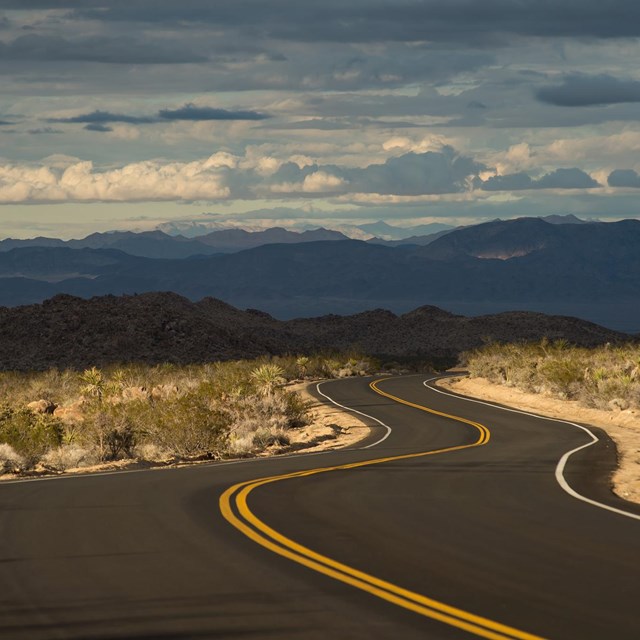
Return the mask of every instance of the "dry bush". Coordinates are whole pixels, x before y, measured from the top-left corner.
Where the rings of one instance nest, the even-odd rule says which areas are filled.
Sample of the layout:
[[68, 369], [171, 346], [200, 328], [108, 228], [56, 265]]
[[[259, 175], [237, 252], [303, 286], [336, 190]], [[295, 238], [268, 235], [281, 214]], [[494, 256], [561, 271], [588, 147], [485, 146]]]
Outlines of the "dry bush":
[[[0, 404], [0, 456], [0, 467], [28, 469], [41, 460], [48, 467], [61, 470], [94, 462], [136, 457], [151, 460], [172, 458], [218, 457], [256, 453], [271, 445], [284, 446], [289, 442], [288, 429], [303, 427], [309, 420], [308, 406], [300, 396], [283, 388], [284, 383], [302, 378], [360, 375], [373, 371], [377, 364], [356, 354], [331, 354], [317, 355], [302, 354], [259, 358], [251, 361], [235, 361], [181, 366], [170, 364], [161, 365], [125, 364], [100, 368], [92, 367], [82, 372], [52, 369], [41, 373], [0, 372]], [[45, 400], [59, 405], [58, 415], [42, 415], [24, 407], [34, 400]]]
[[536, 344], [512, 344], [508, 345], [490, 344], [465, 356], [470, 374], [475, 377], [483, 377], [495, 383], [510, 385], [530, 392], [551, 394], [564, 399], [575, 399], [587, 406], [608, 410], [640, 408], [640, 346], [635, 344], [613, 347], [609, 345], [588, 349], [570, 346], [565, 342], [552, 343], [545, 340]]
[[63, 439], [64, 428], [60, 420], [50, 415], [44, 414], [37, 414], [26, 408], [13, 409], [5, 405], [0, 408], [0, 443], [5, 443], [11, 446], [24, 460], [25, 469], [33, 467], [48, 450], [61, 444]]
[[99, 460], [94, 451], [75, 444], [66, 444], [50, 450], [42, 456], [41, 460], [42, 464], [49, 468], [56, 470], [63, 471], [70, 468], [74, 468], [96, 464]]
[[0, 443], [0, 474], [11, 473], [16, 473], [24, 466], [24, 460], [8, 443]]

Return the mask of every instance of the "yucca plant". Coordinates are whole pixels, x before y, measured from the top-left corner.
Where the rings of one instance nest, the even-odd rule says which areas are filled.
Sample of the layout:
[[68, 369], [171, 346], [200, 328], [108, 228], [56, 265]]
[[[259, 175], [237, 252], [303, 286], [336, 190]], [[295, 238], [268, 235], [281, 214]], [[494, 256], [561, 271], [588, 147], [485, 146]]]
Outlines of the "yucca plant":
[[273, 364], [263, 364], [252, 371], [250, 376], [256, 387], [259, 394], [266, 395], [272, 395], [277, 387], [287, 382], [283, 377], [284, 371], [280, 366]]

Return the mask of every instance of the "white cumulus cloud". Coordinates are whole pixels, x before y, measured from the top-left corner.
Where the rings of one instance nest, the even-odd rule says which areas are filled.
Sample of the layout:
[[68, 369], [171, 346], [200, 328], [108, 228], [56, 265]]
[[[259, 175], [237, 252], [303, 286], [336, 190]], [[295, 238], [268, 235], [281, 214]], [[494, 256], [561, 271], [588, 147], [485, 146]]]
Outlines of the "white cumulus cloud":
[[101, 171], [95, 168], [92, 162], [80, 161], [61, 166], [40, 166], [5, 164], [0, 166], [0, 203], [47, 202], [79, 201], [94, 202], [209, 200], [229, 198], [230, 191], [226, 184], [225, 170], [234, 165], [232, 158], [217, 154], [204, 160], [185, 163], [163, 163], [156, 161], [147, 161], [128, 164], [120, 168]]

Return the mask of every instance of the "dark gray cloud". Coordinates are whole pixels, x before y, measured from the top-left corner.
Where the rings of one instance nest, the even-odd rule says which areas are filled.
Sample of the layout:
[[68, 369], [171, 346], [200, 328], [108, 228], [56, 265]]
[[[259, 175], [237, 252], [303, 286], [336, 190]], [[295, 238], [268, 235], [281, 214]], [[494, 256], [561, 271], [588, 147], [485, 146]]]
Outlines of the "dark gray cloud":
[[608, 185], [614, 187], [640, 188], [640, 176], [636, 171], [628, 169], [626, 170], [620, 169], [616, 169], [609, 174], [608, 179]]
[[640, 102], [640, 81], [622, 80], [606, 74], [594, 76], [575, 74], [565, 78], [562, 84], [543, 87], [537, 90], [535, 95], [539, 101], [556, 106], [571, 107], [603, 105], [636, 102]]
[[344, 182], [335, 186], [335, 193], [372, 193], [386, 195], [397, 195], [414, 196], [432, 194], [458, 193], [468, 189], [467, 180], [486, 168], [486, 166], [468, 157], [459, 154], [450, 147], [444, 147], [440, 152], [408, 153], [398, 157], [390, 158], [383, 163], [369, 165], [363, 168], [352, 168], [333, 165], [310, 165], [300, 169], [296, 163], [285, 163], [271, 178], [271, 184], [280, 184], [301, 185], [305, 179], [314, 175], [323, 174], [337, 178]]
[[410, 2], [387, 0], [372, 3], [368, 0], [327, 0], [322, 3], [303, 3], [293, 0], [223, 0], [214, 3], [204, 0], [139, 0], [135, 2], [88, 0], [83, 4], [67, 1], [48, 3], [76, 9], [73, 15], [106, 21], [176, 24], [209, 24], [272, 37], [304, 41], [319, 40], [339, 42], [404, 41], [456, 41], [464, 44], [484, 42], [495, 44], [501, 35], [592, 37], [603, 38], [640, 36], [640, 5], [628, 0], [611, 0], [606, 3], [594, 0], [564, 0], [558, 3], [547, 0], [522, 0], [516, 3], [505, 0], [485, 0], [480, 7], [477, 0], [414, 0]]
[[577, 168], [561, 168], [545, 175], [535, 182], [535, 188], [545, 189], [549, 188], [554, 189], [586, 189], [602, 186], [585, 172]]
[[351, 190], [369, 193], [408, 195], [439, 194], [461, 192], [467, 189], [467, 179], [485, 169], [485, 165], [477, 162], [470, 158], [457, 154], [451, 147], [445, 147], [439, 152], [411, 153], [388, 159], [384, 164], [374, 164], [362, 169], [349, 169], [344, 172], [344, 177], [349, 181]]
[[478, 180], [475, 184], [485, 191], [514, 191], [532, 189], [587, 189], [602, 186], [584, 171], [577, 168], [560, 168], [546, 174], [539, 179], [535, 180], [525, 173], [510, 174], [492, 177], [483, 182]]
[[49, 123], [77, 123], [91, 125], [84, 128], [95, 131], [106, 131], [111, 129], [100, 129], [96, 125], [106, 125], [112, 123], [148, 124], [171, 121], [206, 121], [261, 120], [270, 118], [270, 115], [248, 110], [240, 110], [232, 111], [224, 109], [205, 107], [198, 107], [192, 104], [188, 104], [183, 107], [174, 110], [168, 109], [160, 110], [157, 116], [138, 116], [97, 110], [89, 113], [63, 118], [48, 118]]
[[143, 116], [135, 116], [124, 114], [120, 114], [97, 110], [90, 113], [64, 118], [49, 118], [47, 122], [56, 123], [81, 123], [96, 124], [117, 123], [144, 124], [155, 122], [154, 118]]
[[16, 124], [13, 122], [9, 121], [0, 119], [0, 126], [4, 126]]
[[118, 64], [176, 64], [204, 62], [208, 58], [169, 41], [156, 40], [145, 42], [135, 40], [131, 38], [99, 36], [91, 38], [70, 39], [60, 36], [36, 34], [36, 33], [21, 36], [8, 43], [0, 42], [0, 60], [15, 61], [34, 61], [45, 62], [64, 61]]
[[83, 127], [86, 130], [96, 132], [109, 132], [113, 131], [112, 127], [101, 123], [95, 122], [97, 123], [92, 123], [88, 124]]
[[42, 127], [38, 128], [30, 129], [26, 132], [31, 135], [40, 135], [61, 134], [65, 133], [62, 130], [51, 127]]
[[168, 120], [203, 121], [220, 120], [263, 120], [271, 117], [267, 114], [260, 113], [255, 111], [243, 110], [230, 111], [225, 109], [208, 107], [200, 107], [193, 104], [187, 104], [177, 109], [163, 109], [158, 112], [158, 116], [163, 119]]

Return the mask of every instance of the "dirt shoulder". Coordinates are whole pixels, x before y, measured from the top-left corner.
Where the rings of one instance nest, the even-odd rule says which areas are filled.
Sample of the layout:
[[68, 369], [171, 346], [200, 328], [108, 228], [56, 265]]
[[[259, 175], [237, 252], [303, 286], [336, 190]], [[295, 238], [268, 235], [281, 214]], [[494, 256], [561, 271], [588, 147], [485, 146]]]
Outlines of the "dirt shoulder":
[[613, 489], [618, 496], [633, 502], [640, 503], [640, 412], [633, 410], [604, 411], [585, 407], [574, 401], [556, 399], [551, 397], [524, 392], [517, 389], [492, 383], [483, 378], [464, 378], [441, 379], [436, 385], [451, 391], [483, 400], [495, 402], [538, 414], [602, 428], [616, 444], [618, 451], [619, 466], [612, 479]]
[[371, 429], [358, 415], [340, 408], [335, 405], [319, 401], [315, 396], [310, 393], [310, 389], [315, 388], [317, 382], [305, 382], [288, 386], [288, 390], [299, 393], [305, 401], [309, 402], [312, 419], [310, 424], [302, 428], [289, 431], [291, 442], [289, 447], [302, 452], [315, 452], [352, 446], [370, 435]]

